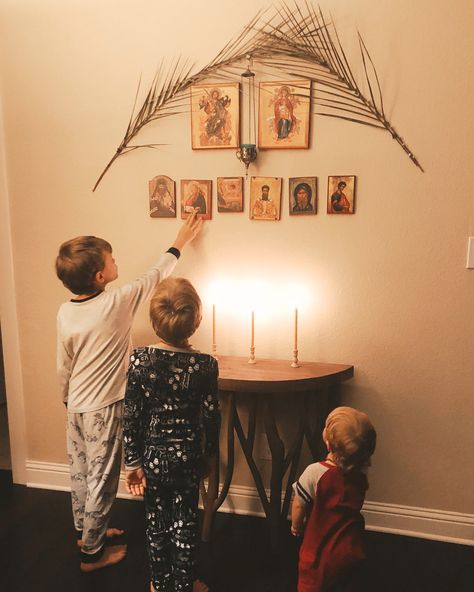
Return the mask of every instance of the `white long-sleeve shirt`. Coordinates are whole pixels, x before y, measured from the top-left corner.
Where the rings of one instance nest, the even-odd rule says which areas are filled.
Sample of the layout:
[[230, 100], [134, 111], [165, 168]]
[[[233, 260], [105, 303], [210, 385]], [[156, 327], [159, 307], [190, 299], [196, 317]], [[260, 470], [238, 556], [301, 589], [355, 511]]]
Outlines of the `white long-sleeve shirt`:
[[172, 253], [165, 253], [149, 271], [136, 280], [119, 288], [105, 291], [97, 295], [81, 301], [70, 301], [61, 305], [57, 318], [57, 367], [62, 399], [67, 404], [69, 413], [81, 413], [100, 409], [124, 398], [129, 357], [132, 349], [130, 332], [134, 316], [140, 304], [149, 299], [157, 283], [172, 273], [178, 258]]

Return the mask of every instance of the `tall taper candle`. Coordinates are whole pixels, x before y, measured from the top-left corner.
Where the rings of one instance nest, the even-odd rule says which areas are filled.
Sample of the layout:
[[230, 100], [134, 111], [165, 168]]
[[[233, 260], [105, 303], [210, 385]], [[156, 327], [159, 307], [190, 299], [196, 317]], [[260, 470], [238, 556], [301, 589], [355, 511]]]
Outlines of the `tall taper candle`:
[[212, 343], [215, 344], [216, 344], [216, 308], [214, 303], [212, 306]]
[[251, 347], [254, 347], [254, 311], [252, 311], [251, 314]]
[[256, 363], [255, 359], [255, 355], [254, 334], [254, 311], [252, 311], [251, 314], [251, 340], [250, 353], [250, 357], [248, 361], [249, 364], [254, 364]]
[[297, 350], [298, 348], [298, 310], [299, 309], [295, 308], [295, 312], [294, 331], [294, 350]]

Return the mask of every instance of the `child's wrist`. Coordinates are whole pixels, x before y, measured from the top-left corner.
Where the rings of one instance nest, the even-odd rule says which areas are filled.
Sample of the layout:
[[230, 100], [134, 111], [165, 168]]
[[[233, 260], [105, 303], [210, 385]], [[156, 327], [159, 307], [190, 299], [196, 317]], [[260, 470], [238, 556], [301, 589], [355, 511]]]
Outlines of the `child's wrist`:
[[303, 530], [303, 526], [301, 525], [296, 525], [292, 524], [291, 527], [291, 535], [292, 533], [295, 537], [296, 536], [301, 534]]
[[188, 241], [185, 239], [179, 236], [177, 236], [175, 240], [171, 246], [171, 248], [177, 249], [181, 253]]
[[174, 245], [170, 247], [167, 252], [172, 254], [178, 259], [180, 258], [181, 252], [180, 248], [177, 247], [176, 244], [172, 244]]
[[137, 463], [132, 466], [127, 466], [127, 464], [124, 468], [126, 473], [130, 473], [138, 470], [142, 468], [142, 465]]

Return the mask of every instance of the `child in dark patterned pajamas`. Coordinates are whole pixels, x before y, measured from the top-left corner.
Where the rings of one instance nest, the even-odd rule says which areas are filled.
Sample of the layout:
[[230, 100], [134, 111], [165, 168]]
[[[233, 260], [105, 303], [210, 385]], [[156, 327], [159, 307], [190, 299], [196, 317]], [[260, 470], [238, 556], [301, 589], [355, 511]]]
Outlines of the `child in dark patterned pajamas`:
[[87, 572], [119, 562], [126, 555], [126, 545], [105, 546], [106, 539], [122, 533], [117, 529], [107, 529], [111, 507], [117, 491], [121, 464], [122, 418], [128, 360], [131, 349], [130, 331], [134, 316], [140, 304], [149, 298], [158, 281], [170, 274], [175, 266], [181, 250], [199, 231], [202, 224], [194, 215], [188, 218], [181, 228], [173, 245], [148, 272], [133, 282], [114, 290], [105, 291], [105, 286], [119, 276], [109, 243], [93, 236], [81, 236], [62, 244], [56, 262], [56, 271], [59, 278], [76, 297], [60, 307], [57, 319], [58, 338], [57, 365], [62, 398], [67, 407], [67, 444], [71, 475], [71, 488], [74, 522], [81, 551], [81, 570]]
[[193, 349], [188, 341], [201, 322], [201, 301], [193, 286], [184, 278], [168, 278], [159, 284], [151, 300], [150, 316], [153, 327], [160, 340], [157, 345], [135, 349], [131, 357], [125, 400], [124, 423], [124, 443], [127, 490], [134, 495], [144, 495], [147, 530], [147, 544], [151, 576], [151, 590], [158, 592], [188, 592], [207, 589], [206, 585], [194, 579], [195, 551], [198, 534], [197, 517], [199, 482], [203, 467], [218, 450], [220, 415], [217, 395], [218, 381], [218, 367], [216, 359]]

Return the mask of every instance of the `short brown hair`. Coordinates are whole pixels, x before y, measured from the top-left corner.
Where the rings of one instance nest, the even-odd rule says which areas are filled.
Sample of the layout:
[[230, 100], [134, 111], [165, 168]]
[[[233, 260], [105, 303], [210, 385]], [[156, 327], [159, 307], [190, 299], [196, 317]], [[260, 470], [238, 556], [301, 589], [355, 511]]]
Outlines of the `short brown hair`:
[[159, 338], [177, 347], [186, 344], [187, 339], [194, 333], [201, 321], [201, 299], [190, 282], [184, 278], [168, 278], [159, 283], [151, 299], [150, 306], [150, 318], [154, 331]]
[[92, 294], [97, 288], [95, 280], [96, 273], [104, 269], [104, 252], [112, 253], [112, 248], [110, 244], [103, 239], [92, 236], [80, 236], [63, 243], [60, 247], [55, 266], [57, 276], [70, 291], [75, 294]]
[[322, 437], [328, 442], [328, 447], [336, 464], [346, 471], [365, 469], [369, 464], [370, 456], [374, 453], [376, 444], [376, 432], [368, 416], [364, 413], [353, 408], [340, 406], [336, 408], [328, 415]]

